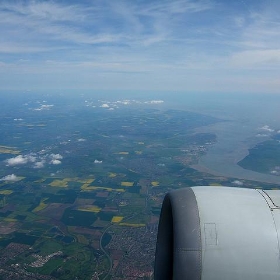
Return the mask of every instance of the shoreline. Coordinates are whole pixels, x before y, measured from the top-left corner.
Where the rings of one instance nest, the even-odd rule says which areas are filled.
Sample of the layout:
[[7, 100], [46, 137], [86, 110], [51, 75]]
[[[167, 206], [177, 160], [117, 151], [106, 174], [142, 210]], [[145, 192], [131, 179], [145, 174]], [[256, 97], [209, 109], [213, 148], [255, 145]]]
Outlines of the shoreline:
[[[227, 173], [227, 174], [224, 172], [220, 172], [209, 168], [203, 165], [198, 163], [199, 164], [190, 165], [190, 167], [198, 171], [203, 173], [207, 173], [215, 176], [228, 177], [234, 179], [238, 179], [252, 181], [277, 185], [280, 185], [280, 176], [275, 176], [263, 173], [259, 173], [251, 170], [244, 169], [237, 165], [235, 166], [240, 168], [243, 170], [242, 174], [230, 174], [231, 172]], [[235, 173], [234, 170], [233, 173]]]

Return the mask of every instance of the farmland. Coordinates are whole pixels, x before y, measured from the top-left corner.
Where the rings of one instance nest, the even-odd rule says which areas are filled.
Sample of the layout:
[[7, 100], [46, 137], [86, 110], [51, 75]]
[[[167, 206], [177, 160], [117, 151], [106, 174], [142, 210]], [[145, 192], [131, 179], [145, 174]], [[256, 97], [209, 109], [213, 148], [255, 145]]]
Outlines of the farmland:
[[[63, 99], [51, 99], [47, 102], [55, 106], [43, 106], [47, 101], [30, 100], [26, 103], [18, 102], [17, 115], [10, 110], [1, 113], [5, 122], [1, 122], [0, 152], [0, 266], [6, 279], [11, 279], [15, 275], [20, 275], [22, 279], [72, 279], [103, 279], [108, 276], [112, 279], [148, 279], [152, 278], [157, 229], [161, 205], [164, 195], [172, 189], [197, 185], [224, 185], [233, 186], [234, 178], [219, 177], [199, 172], [191, 168], [208, 150], [216, 141], [216, 134], [195, 132], [197, 128], [222, 121], [209, 116], [185, 111], [150, 107], [145, 103], [132, 104], [130, 108], [120, 102], [110, 103], [112, 111], [99, 100], [77, 101], [74, 106]], [[256, 182], [246, 181], [247, 187], [260, 187]], [[262, 183], [263, 188], [270, 187]]]

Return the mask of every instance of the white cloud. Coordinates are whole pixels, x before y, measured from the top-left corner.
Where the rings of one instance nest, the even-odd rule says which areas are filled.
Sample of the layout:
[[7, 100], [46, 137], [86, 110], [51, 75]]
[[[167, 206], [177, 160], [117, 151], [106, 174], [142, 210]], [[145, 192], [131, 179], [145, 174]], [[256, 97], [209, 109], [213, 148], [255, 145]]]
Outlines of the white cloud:
[[60, 160], [54, 159], [55, 160], [51, 160], [50, 163], [54, 165], [58, 165], [62, 163]]
[[248, 68], [252, 68], [256, 69], [258, 66], [258, 68], [269, 67], [279, 67], [280, 63], [280, 49], [277, 49], [273, 50], [248, 50], [237, 53], [232, 56], [231, 60], [231, 64], [236, 67]]
[[100, 101], [102, 102], [102, 105], [99, 106], [102, 108], [108, 108], [110, 110], [114, 110], [115, 108], [119, 108], [118, 104], [119, 105], [125, 105], [125, 106], [137, 104], [160, 104], [165, 102], [162, 100], [154, 100], [144, 101], [125, 99], [123, 100], [118, 100], [114, 102], [109, 102], [103, 103], [104, 102], [106, 101]]
[[27, 161], [32, 163], [36, 162], [36, 158], [35, 154], [30, 155], [32, 154], [28, 155], [25, 157], [29, 160]]
[[129, 100], [125, 100], [121, 102], [121, 103], [125, 105], [128, 105], [132, 102]]
[[49, 155], [49, 157], [51, 160], [50, 159], [50, 164], [57, 165], [61, 164], [61, 162], [62, 164], [61, 159], [63, 159], [63, 156], [59, 154], [53, 154], [53, 153]]
[[243, 182], [238, 180], [236, 180], [231, 183], [238, 186], [243, 186]]
[[274, 132], [275, 130], [271, 128], [267, 125], [265, 125], [259, 129], [262, 130], [270, 132]]
[[103, 161], [95, 160], [94, 163], [97, 164], [101, 164], [102, 162]]
[[[246, 90], [267, 92], [278, 91], [279, 87], [278, 69], [280, 64], [279, 42], [280, 34], [278, 7], [273, 9], [276, 1], [228, 1], [202, 0], [142, 1], [73, 1], [41, 1], [35, 0], [17, 1], [1, 0], [0, 5], [0, 24], [2, 63], [0, 61], [1, 81], [5, 86], [22, 88], [31, 86], [41, 88], [65, 87], [110, 89], [185, 90], [233, 91], [231, 85], [235, 83], [234, 91]], [[20, 74], [21, 78], [15, 86], [14, 81]], [[39, 107], [38, 112], [47, 108]], [[272, 7], [271, 11], [267, 11], [268, 6]], [[76, 56], [73, 63], [73, 52]], [[14, 53], [12, 57], [6, 53]], [[203, 11], [199, 21], [197, 19]], [[34, 80], [34, 75], [39, 78]]]
[[36, 169], [43, 168], [45, 165], [45, 160], [41, 160], [43, 161], [35, 162], [34, 167]]
[[22, 165], [26, 164], [31, 163], [33, 164], [33, 168], [43, 168], [47, 162], [48, 161], [50, 165], [51, 164], [58, 165], [56, 164], [61, 164], [61, 159], [63, 159], [63, 156], [59, 154], [54, 154], [54, 153], [47, 155], [49, 154], [43, 154], [47, 151], [43, 150], [36, 153], [31, 153], [27, 155], [20, 155], [6, 160], [7, 166], [13, 166]]
[[166, 1], [152, 2], [144, 8], [143, 9], [143, 10], [139, 12], [146, 15], [146, 16], [151, 15], [149, 16], [154, 15], [160, 13], [165, 14], [167, 13], [172, 15], [176, 14], [189, 13], [195, 13], [211, 9], [215, 6], [213, 5], [212, 5], [210, 1], [190, 1], [178, 0], [176, 1]]
[[84, 19], [81, 14], [81, 7], [72, 5], [69, 6], [63, 5], [53, 2], [46, 2], [34, 1], [26, 2], [26, 4], [21, 3], [15, 4], [11, 2], [7, 2], [3, 1], [2, 8], [6, 9], [6, 11], [11, 13], [13, 12], [19, 16], [23, 17], [25, 16], [31, 19], [38, 19], [39, 21], [46, 20], [55, 22], [60, 21], [68, 21], [72, 20], [76, 21]]
[[48, 105], [42, 104], [44, 105], [40, 105], [40, 107], [34, 109], [34, 111], [37, 111], [48, 110], [54, 106], [55, 105]]
[[144, 103], [149, 104], [160, 104], [165, 102], [162, 100], [150, 100], [152, 101], [147, 101]]
[[[84, 5], [81, 3], [73, 5], [69, 4], [56, 3], [52, 1], [27, 1], [15, 4], [8, 1], [4, 1], [0, 5], [0, 23], [9, 26], [18, 26], [29, 31], [24, 33], [29, 37], [34, 34], [43, 37], [48, 36], [52, 39], [66, 40], [77, 43], [86, 43], [90, 44], [106, 42], [119, 42], [124, 39], [128, 42], [136, 40], [137, 35], [150, 40], [154, 38], [160, 37], [161, 33], [158, 31], [163, 20], [168, 22], [176, 15], [187, 13], [195, 13], [207, 10], [213, 7], [209, 1], [176, 0], [171, 2], [167, 1], [155, 3], [140, 4], [133, 2], [122, 1], [117, 4], [111, 1], [95, 2], [94, 7]], [[123, 22], [122, 27], [117, 30], [113, 27], [112, 20], [120, 20]], [[85, 26], [90, 24], [94, 25], [96, 32], [95, 34], [90, 33]], [[141, 33], [148, 27], [152, 30], [150, 36]], [[144, 17], [149, 18], [149, 24], [140, 19]]]
[[34, 163], [36, 161], [36, 157], [32, 154], [24, 156], [20, 155], [13, 158], [7, 159], [6, 161], [9, 167], [10, 166], [21, 165], [29, 163], [29, 162]]
[[14, 174], [10, 174], [12, 175], [8, 175], [1, 178], [0, 181], [17, 181], [20, 179]]
[[59, 154], [50, 154], [50, 158], [53, 160], [58, 160], [63, 159], [63, 156]]
[[41, 105], [41, 108], [44, 109], [48, 109], [54, 106], [55, 105]]
[[83, 142], [87, 140], [83, 138], [79, 138], [78, 141], [79, 142]]
[[8, 166], [12, 166], [25, 164], [28, 163], [29, 159], [27, 156], [24, 156], [20, 155], [18, 156], [17, 156], [13, 158], [7, 159], [6, 161], [8, 165]]
[[256, 137], [268, 137], [270, 135], [266, 134], [257, 134]]

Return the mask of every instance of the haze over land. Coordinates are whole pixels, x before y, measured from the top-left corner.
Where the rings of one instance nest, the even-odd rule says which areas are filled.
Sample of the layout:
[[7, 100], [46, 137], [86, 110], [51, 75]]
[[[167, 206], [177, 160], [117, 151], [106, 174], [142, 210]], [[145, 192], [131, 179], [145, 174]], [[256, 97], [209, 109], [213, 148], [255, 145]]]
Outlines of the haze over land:
[[[88, 279], [105, 279], [108, 274], [112, 279], [149, 278], [152, 274], [158, 221], [162, 200], [167, 192], [174, 189], [199, 185], [227, 186], [270, 189], [279, 187], [280, 170], [279, 151], [279, 116], [277, 109], [280, 102], [278, 95], [268, 95], [273, 99], [265, 103], [270, 109], [268, 115], [254, 119], [259, 110], [250, 102], [252, 95], [247, 95], [237, 115], [239, 96], [233, 96], [230, 101], [222, 95], [210, 96], [206, 94], [194, 95], [176, 95], [161, 93], [139, 96], [131, 100], [125, 96], [99, 92], [79, 93], [73, 95], [58, 93], [25, 94], [5, 91], [1, 93], [3, 103], [0, 114], [0, 259], [1, 272], [5, 279], [13, 279], [17, 274], [22, 279], [71, 279], [74, 277]], [[253, 160], [249, 157], [242, 163], [246, 170], [236, 165], [248, 152], [248, 148], [259, 142], [263, 143], [253, 151]], [[258, 171], [259, 179], [252, 175], [251, 170]]]

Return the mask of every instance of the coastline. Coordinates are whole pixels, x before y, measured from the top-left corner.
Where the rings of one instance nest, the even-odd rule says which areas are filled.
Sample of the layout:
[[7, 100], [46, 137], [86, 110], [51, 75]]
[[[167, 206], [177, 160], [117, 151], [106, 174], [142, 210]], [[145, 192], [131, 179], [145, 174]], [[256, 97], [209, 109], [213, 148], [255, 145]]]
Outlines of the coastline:
[[191, 165], [190, 167], [200, 172], [207, 173], [216, 176], [229, 177], [233, 179], [237, 179], [254, 181], [258, 182], [267, 183], [275, 185], [280, 185], [280, 178], [279, 176], [275, 176], [263, 173], [259, 173], [251, 170], [244, 169], [237, 165], [234, 166], [227, 172], [222, 171], [220, 172], [216, 170], [210, 168], [202, 164], [198, 163], [199, 164]]
[[192, 168], [198, 171], [210, 174], [216, 176], [229, 177], [235, 179], [240, 179], [272, 184], [280, 185], [280, 176], [277, 176], [258, 172], [247, 169], [245, 169], [238, 165], [238, 162], [245, 158], [249, 154], [249, 150], [270, 137], [256, 137], [261, 124], [257, 123], [254, 121], [243, 121], [239, 119], [233, 120], [232, 118], [231, 120], [219, 122], [209, 126], [201, 127], [195, 129], [195, 133], [207, 132], [214, 133], [217, 138], [217, 142], [210, 147], [206, 154], [201, 157], [198, 163], [190, 166]]

